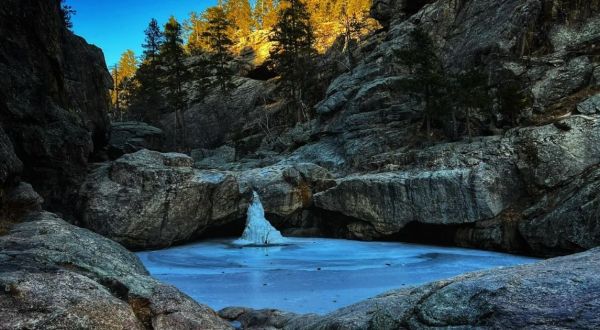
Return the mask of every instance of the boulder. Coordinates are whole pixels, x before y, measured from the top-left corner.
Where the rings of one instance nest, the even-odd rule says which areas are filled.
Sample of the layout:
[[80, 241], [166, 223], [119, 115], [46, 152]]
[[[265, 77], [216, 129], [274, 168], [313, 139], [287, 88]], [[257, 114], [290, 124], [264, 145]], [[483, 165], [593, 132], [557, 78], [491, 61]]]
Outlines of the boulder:
[[142, 149], [147, 149], [161, 151], [164, 143], [164, 136], [162, 131], [158, 128], [149, 125], [143, 122], [118, 122], [112, 124], [110, 129], [109, 150], [108, 149], [109, 155], [113, 160], [127, 153], [133, 153]]
[[590, 60], [587, 56], [582, 56], [570, 60], [563, 65], [548, 70], [540, 80], [533, 85], [532, 90], [535, 104], [539, 109], [543, 109], [549, 105], [579, 90], [588, 84], [592, 75], [593, 67]]
[[536, 203], [525, 212], [525, 219], [519, 222], [519, 232], [530, 248], [538, 254], [545, 255], [567, 254], [576, 251], [582, 251], [600, 246], [600, 197], [598, 193], [600, 189], [600, 170], [596, 167], [570, 180], [568, 184], [555, 190], [550, 190], [538, 198]]
[[33, 188], [30, 184], [24, 182], [20, 182], [14, 186], [8, 189], [5, 195], [0, 197], [0, 235], [6, 234], [15, 223], [19, 223], [25, 216], [32, 212], [38, 212], [42, 210], [43, 199]]
[[160, 248], [187, 241], [211, 227], [217, 227], [244, 217], [251, 195], [249, 191], [240, 190], [240, 186], [233, 175], [226, 172], [193, 170], [193, 158], [182, 154], [163, 154], [154, 151], [142, 150], [132, 154], [127, 154], [115, 161], [104, 164], [93, 170], [80, 190], [81, 198], [80, 210], [81, 216], [81, 225], [134, 249]]
[[381, 329], [467, 328], [518, 329], [530, 328], [583, 329], [595, 329], [600, 327], [600, 300], [596, 294], [600, 289], [600, 278], [596, 275], [600, 270], [600, 250], [596, 249], [584, 253], [552, 259], [529, 265], [488, 270], [469, 274], [420, 286], [392, 291], [323, 316], [313, 315], [299, 315], [271, 310], [258, 311], [241, 308], [230, 308], [220, 311], [220, 315], [228, 319], [239, 321], [244, 329]]
[[568, 181], [600, 162], [600, 146], [597, 142], [600, 138], [600, 117], [573, 116], [553, 124], [536, 127], [529, 127], [513, 131], [515, 147], [518, 154], [518, 160], [517, 164], [523, 179], [528, 185], [531, 191], [555, 188]]
[[191, 156], [194, 160], [194, 165], [196, 168], [207, 169], [223, 168], [228, 164], [234, 162], [236, 157], [236, 152], [235, 148], [228, 146], [224, 145], [216, 149], [195, 149], [191, 151]]
[[0, 316], [3, 321], [3, 328], [59, 329], [72, 328], [132, 329], [184, 329], [188, 328], [227, 329], [232, 328], [206, 306], [197, 303], [173, 287], [165, 285], [151, 278], [137, 257], [118, 244], [89, 231], [69, 224], [51, 213], [38, 213], [28, 217], [28, 221], [18, 225], [7, 235], [0, 237], [0, 259], [2, 263], [0, 270], [0, 284], [4, 289], [0, 294]]
[[597, 94], [593, 96], [578, 104], [577, 109], [579, 113], [588, 115], [592, 115], [597, 113], [600, 112], [600, 94]]
[[412, 222], [441, 225], [473, 223], [495, 217], [519, 198], [520, 184], [519, 180], [513, 177], [510, 169], [496, 168], [482, 163], [477, 167], [405, 172], [401, 171], [351, 176], [338, 180], [336, 187], [315, 195], [315, 207], [342, 214], [356, 220], [348, 225], [348, 230], [353, 236], [366, 239], [372, 239], [395, 234]]

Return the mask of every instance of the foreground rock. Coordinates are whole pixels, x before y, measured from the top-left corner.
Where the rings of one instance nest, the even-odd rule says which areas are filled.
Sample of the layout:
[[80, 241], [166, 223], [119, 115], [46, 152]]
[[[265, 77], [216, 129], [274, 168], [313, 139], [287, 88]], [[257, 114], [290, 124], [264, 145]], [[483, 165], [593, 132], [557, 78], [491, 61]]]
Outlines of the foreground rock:
[[595, 329], [600, 327], [600, 299], [597, 294], [600, 289], [600, 249], [595, 249], [584, 253], [552, 259], [531, 265], [497, 269], [474, 273], [417, 287], [393, 291], [323, 316], [311, 315], [300, 315], [270, 310], [257, 311], [241, 308], [229, 308], [219, 312], [222, 317], [241, 322], [245, 329], [415, 329], [452, 327], [463, 328], [492, 328], [513, 329], [536, 328], [571, 329]]
[[0, 294], [0, 317], [2, 321], [1, 329], [25, 328], [30, 329], [190, 329], [230, 329], [229, 325], [221, 319], [209, 308], [197, 303], [173, 287], [162, 284], [151, 278], [137, 257], [119, 245], [90, 231], [72, 226], [50, 213], [39, 213], [29, 217], [26, 222], [18, 225], [7, 235], [0, 238], [0, 284], [4, 289]]
[[251, 195], [251, 191], [242, 191], [234, 176], [225, 172], [193, 170], [191, 157], [181, 154], [167, 154], [146, 150], [142, 150], [136, 153], [126, 155], [115, 161], [101, 165], [91, 173], [81, 189], [81, 222], [83, 226], [134, 249], [160, 248], [187, 241], [211, 227], [217, 227], [244, 217]]

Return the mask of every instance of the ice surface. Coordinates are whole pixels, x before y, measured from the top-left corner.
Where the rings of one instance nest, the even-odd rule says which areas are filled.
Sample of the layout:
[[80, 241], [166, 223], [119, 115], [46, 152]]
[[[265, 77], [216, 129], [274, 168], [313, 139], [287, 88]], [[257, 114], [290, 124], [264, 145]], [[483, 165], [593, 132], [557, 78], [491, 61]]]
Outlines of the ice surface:
[[274, 308], [301, 313], [316, 313], [323, 314], [393, 289], [419, 284], [450, 277], [471, 271], [496, 267], [530, 263], [537, 259], [484, 251], [386, 242], [364, 242], [328, 239], [310, 239], [288, 238], [288, 245], [268, 247], [242, 247], [234, 245], [232, 240], [209, 241], [165, 250], [137, 253], [153, 276], [167, 283], [174, 285], [198, 301], [218, 310], [230, 306], [240, 306], [256, 308]]
[[264, 210], [258, 194], [254, 191], [252, 202], [247, 211], [247, 217], [246, 226], [241, 238], [235, 241], [234, 244], [239, 245], [263, 245], [265, 246], [270, 245], [285, 244], [287, 241], [278, 230], [277, 230], [266, 220]]

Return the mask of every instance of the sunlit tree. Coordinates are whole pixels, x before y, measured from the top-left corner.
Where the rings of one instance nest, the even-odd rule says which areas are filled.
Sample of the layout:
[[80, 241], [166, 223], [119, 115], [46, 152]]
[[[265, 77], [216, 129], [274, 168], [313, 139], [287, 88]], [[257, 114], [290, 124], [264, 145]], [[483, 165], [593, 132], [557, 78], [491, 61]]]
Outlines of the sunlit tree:
[[121, 121], [124, 114], [129, 107], [136, 88], [136, 83], [135, 76], [138, 66], [137, 58], [132, 50], [127, 50], [122, 54], [118, 63], [112, 68], [111, 73], [113, 80], [113, 88], [111, 92], [111, 99], [115, 115], [119, 117]]
[[255, 4], [254, 11], [254, 17], [257, 30], [258, 29], [267, 30], [271, 30], [276, 23], [278, 18], [277, 13], [278, 15], [279, 6], [278, 8], [279, 1], [273, 0], [257, 0]]
[[161, 66], [160, 51], [164, 42], [164, 36], [156, 19], [152, 19], [145, 31], [145, 40], [142, 45], [143, 49], [143, 53], [140, 64], [135, 76], [136, 86], [129, 111], [131, 117], [150, 122], [157, 122], [160, 114], [160, 108], [164, 102], [161, 90], [163, 86], [161, 82], [162, 71]]
[[209, 50], [209, 57], [207, 65], [207, 69], [215, 78], [214, 83], [220, 88], [221, 92], [225, 93], [233, 87], [231, 80], [234, 73], [230, 66], [233, 57], [231, 53], [231, 47], [233, 43], [228, 34], [228, 30], [231, 28], [232, 24], [229, 20], [225, 11], [221, 6], [208, 8], [205, 14], [207, 22], [207, 27], [204, 36], [208, 44]]
[[298, 121], [303, 121], [307, 117], [305, 101], [309, 98], [311, 89], [315, 84], [314, 63], [316, 52], [314, 45], [315, 41], [309, 13], [304, 3], [300, 0], [283, 0], [277, 23], [274, 27], [271, 40], [275, 44], [271, 53], [271, 58], [274, 62], [277, 70], [281, 75], [284, 87], [289, 94], [296, 107]]
[[255, 24], [251, 6], [249, 0], [227, 0], [222, 6], [231, 25], [229, 29], [233, 31], [232, 38], [242, 39], [249, 36]]

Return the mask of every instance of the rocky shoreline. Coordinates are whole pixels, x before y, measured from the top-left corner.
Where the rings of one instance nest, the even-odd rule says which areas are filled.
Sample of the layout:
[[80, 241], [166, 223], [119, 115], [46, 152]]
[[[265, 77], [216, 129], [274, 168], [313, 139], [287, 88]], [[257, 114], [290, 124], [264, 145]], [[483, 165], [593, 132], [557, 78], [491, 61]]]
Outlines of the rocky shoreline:
[[[153, 125], [132, 122], [109, 124], [107, 90], [111, 83], [101, 51], [70, 32], [61, 21], [60, 1], [4, 0], [0, 17], [0, 85], [0, 288], [0, 329], [53, 329], [76, 328], [127, 329], [230, 329], [232, 320], [249, 329], [511, 328], [571, 328], [592, 329], [600, 327], [600, 194], [600, 116], [599, 1], [591, 0], [579, 8], [563, 0], [375, 1], [371, 12], [384, 28], [364, 42], [357, 67], [334, 78], [323, 101], [316, 106], [317, 119], [299, 125], [270, 127], [286, 104], [276, 96], [277, 80], [260, 81], [238, 76], [232, 98], [191, 104], [184, 116], [198, 134], [190, 136], [191, 155], [170, 152], [165, 137], [172, 135], [172, 112]], [[391, 292], [323, 316], [293, 314], [274, 310], [254, 311], [239, 306], [216, 312], [173, 288], [154, 280], [131, 251], [169, 247], [212, 235], [239, 235], [253, 189], [260, 194], [269, 220], [287, 235], [376, 240], [408, 239], [555, 258], [532, 265], [491, 270]], [[393, 50], [406, 46], [408, 33], [418, 26], [431, 31], [446, 66], [459, 70], [479, 61], [485, 63], [491, 80], [502, 82], [506, 74], [524, 83], [531, 99], [513, 128], [498, 113], [474, 115], [475, 139], [425, 141], [419, 133], [423, 111], [396, 87], [399, 79], [389, 68]], [[230, 112], [215, 117], [214, 103]]]

